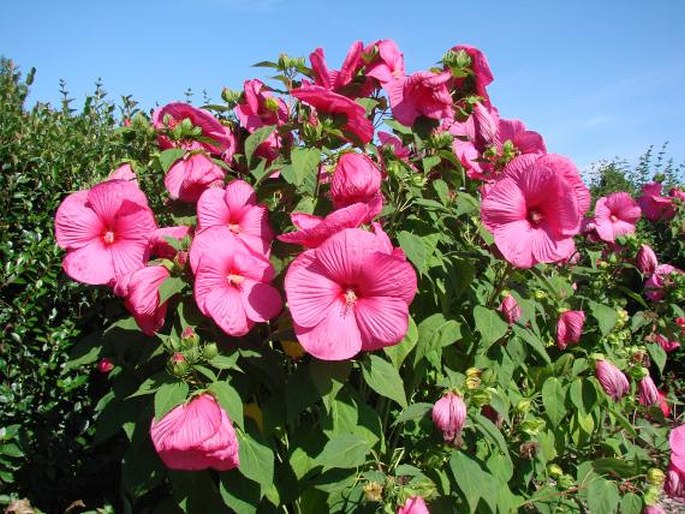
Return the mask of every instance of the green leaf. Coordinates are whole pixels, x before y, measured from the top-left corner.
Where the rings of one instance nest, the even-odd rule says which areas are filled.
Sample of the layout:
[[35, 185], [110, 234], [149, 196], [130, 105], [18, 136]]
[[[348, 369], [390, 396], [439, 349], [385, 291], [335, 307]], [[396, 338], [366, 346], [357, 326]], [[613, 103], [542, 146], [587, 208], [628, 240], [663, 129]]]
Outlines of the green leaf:
[[175, 162], [183, 157], [186, 153], [184, 149], [178, 148], [173, 148], [162, 151], [159, 155], [159, 159], [160, 165], [164, 173], [167, 173], [170, 168]]
[[293, 184], [302, 192], [314, 195], [316, 190], [316, 186], [321, 156], [320, 150], [316, 148], [294, 148], [291, 153], [292, 167], [294, 178]]
[[577, 377], [572, 383], [569, 389], [569, 396], [573, 405], [577, 408], [580, 413], [587, 414], [591, 412], [595, 405], [597, 400], [596, 388], [592, 382], [581, 377]]
[[183, 291], [187, 285], [185, 281], [180, 277], [169, 277], [163, 281], [159, 288], [159, 305], [163, 304], [174, 295], [179, 293]]
[[618, 488], [614, 482], [600, 478], [596, 478], [591, 481], [587, 490], [587, 499], [589, 511], [593, 513], [611, 514], [616, 512], [618, 507], [620, 498]]
[[247, 478], [256, 482], [266, 488], [273, 482], [274, 470], [274, 455], [272, 449], [261, 442], [256, 440], [248, 433], [239, 430], [238, 435], [239, 443], [240, 473]]
[[424, 417], [432, 408], [434, 404], [420, 402], [412, 404], [405, 408], [397, 418], [393, 424], [394, 425], [412, 420], [418, 419]]
[[418, 329], [412, 317], [410, 315], [408, 322], [408, 330], [401, 342], [396, 345], [384, 348], [385, 353], [389, 357], [396, 369], [400, 368], [403, 362], [416, 345], [418, 340]]
[[667, 354], [665, 350], [659, 344], [653, 343], [651, 344], [647, 344], [646, 347], [651, 359], [656, 365], [662, 374], [667, 358]]
[[518, 325], [513, 325], [513, 329], [514, 333], [530, 345], [532, 349], [536, 351], [536, 353], [542, 357], [546, 364], [550, 364], [551, 362], [550, 358], [546, 350], [543, 342], [533, 333], [529, 330], [525, 328]]
[[502, 320], [500, 316], [494, 311], [478, 305], [474, 309], [473, 313], [475, 322], [476, 329], [481, 335], [481, 349], [484, 353], [494, 343], [503, 337], [506, 333], [508, 329], [508, 324]]
[[236, 368], [236, 363], [239, 356], [239, 352], [235, 352], [228, 356], [222, 355], [218, 355], [209, 361], [212, 366], [218, 369], [232, 369]]
[[261, 489], [258, 483], [252, 481], [247, 479], [236, 469], [220, 473], [219, 491], [225, 503], [238, 514], [255, 514], [261, 497]]
[[643, 504], [642, 499], [636, 494], [629, 492], [623, 496], [621, 501], [619, 513], [624, 514], [639, 514], [642, 512]]
[[364, 464], [367, 456], [371, 449], [369, 443], [363, 436], [355, 434], [344, 434], [335, 437], [328, 441], [323, 450], [315, 459], [316, 464], [323, 466], [325, 469], [336, 468], [355, 468]]
[[367, 354], [362, 363], [362, 370], [364, 379], [369, 386], [380, 395], [395, 401], [403, 407], [407, 408], [407, 401], [403, 381], [395, 367], [391, 364], [377, 355], [371, 354]]
[[418, 325], [418, 339], [416, 347], [415, 364], [419, 362], [424, 357], [434, 351], [451, 344], [461, 339], [461, 328], [459, 323], [455, 320], [447, 319], [440, 313], [436, 313], [425, 319]]
[[428, 270], [431, 258], [434, 253], [441, 235], [437, 233], [430, 234], [426, 234], [419, 236], [407, 231], [400, 231], [397, 235], [398, 240], [402, 249], [406, 254], [411, 263], [416, 267], [420, 274], [424, 274]]
[[624, 478], [628, 478], [640, 473], [638, 467], [623, 460], [615, 458], [601, 458], [593, 461], [592, 466], [595, 472], [602, 475], [606, 475]]
[[244, 146], [245, 156], [248, 165], [251, 163], [255, 152], [260, 145], [273, 133], [275, 126], [271, 125], [262, 127], [256, 130], [246, 138]]
[[10, 457], [18, 458], [24, 456], [24, 454], [21, 450], [16, 444], [12, 443], [7, 443], [9, 444], [4, 444], [0, 445], [0, 454]]
[[164, 383], [156, 391], [154, 399], [155, 417], [158, 421], [173, 408], [185, 401], [189, 390], [188, 384], [179, 381], [171, 383]]
[[589, 303], [592, 315], [597, 321], [602, 335], [605, 336], [613, 330], [618, 320], [618, 314], [616, 310], [605, 305], [594, 302]]
[[212, 383], [208, 388], [211, 393], [213, 393], [220, 405], [227, 413], [233, 422], [237, 423], [237, 426], [244, 430], [243, 407], [243, 403], [241, 398], [237, 391], [226, 381], [218, 381]]
[[133, 394], [129, 395], [128, 398], [134, 398], [134, 397], [147, 395], [155, 393], [162, 385], [176, 383], [176, 380], [165, 371], [161, 371], [146, 379]]
[[565, 400], [566, 392], [559, 379], [555, 377], [551, 377], [544, 382], [542, 389], [542, 400], [546, 415], [548, 416], [554, 427], [558, 426], [566, 414]]
[[490, 474], [482, 470], [479, 464], [463, 453], [459, 451], [455, 450], [450, 458], [449, 465], [457, 485], [463, 494], [469, 506], [471, 512], [476, 512], [479, 501], [482, 497], [492, 508], [497, 496], [496, 489], [496, 482]]

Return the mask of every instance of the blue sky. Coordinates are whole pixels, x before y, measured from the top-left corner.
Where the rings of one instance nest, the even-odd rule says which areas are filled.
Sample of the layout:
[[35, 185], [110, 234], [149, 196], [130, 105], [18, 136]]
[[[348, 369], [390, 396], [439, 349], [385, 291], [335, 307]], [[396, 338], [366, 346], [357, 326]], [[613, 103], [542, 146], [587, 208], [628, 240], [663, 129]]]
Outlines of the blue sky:
[[63, 77], [78, 106], [100, 76], [112, 99], [129, 93], [146, 108], [180, 98], [188, 87], [196, 92], [196, 103], [201, 103], [202, 89], [217, 99], [223, 86], [239, 89], [246, 78], [266, 78], [267, 71], [250, 67], [257, 61], [274, 58], [281, 52], [303, 57], [319, 46], [325, 49], [329, 67], [338, 68], [351, 42], [393, 38], [404, 52], [408, 72], [424, 69], [435, 63], [449, 47], [459, 43], [474, 44], [486, 53], [496, 80], [489, 88], [491, 98], [504, 117], [521, 119], [545, 138], [549, 151], [569, 156], [582, 169], [595, 161], [618, 156], [633, 160], [650, 145], [670, 141], [669, 152], [678, 164], [685, 161], [685, 132], [679, 123], [685, 118], [685, 29], [685, 3], [681, 0], [625, 0], [619, 1], [583, 0], [496, 1], [378, 0], [331, 2], [323, 0], [128, 0], [106, 1], [2, 0], [0, 7], [0, 54], [15, 60], [23, 69], [38, 68], [30, 100], [59, 102], [58, 81]]

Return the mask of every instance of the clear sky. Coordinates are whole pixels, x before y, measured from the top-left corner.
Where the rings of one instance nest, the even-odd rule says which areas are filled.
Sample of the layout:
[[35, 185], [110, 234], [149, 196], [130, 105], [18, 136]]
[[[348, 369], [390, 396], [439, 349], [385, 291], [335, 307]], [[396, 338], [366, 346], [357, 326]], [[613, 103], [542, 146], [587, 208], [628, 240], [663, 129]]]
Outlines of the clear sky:
[[504, 117], [521, 119], [544, 136], [549, 151], [569, 156], [582, 170], [596, 160], [618, 156], [633, 160], [650, 145], [670, 141], [669, 152], [678, 164], [685, 161], [685, 132], [680, 124], [685, 118], [685, 27], [685, 0], [507, 0], [503, 1], [375, 0], [358, 1], [294, 0], [61, 0], [0, 0], [0, 54], [15, 60], [23, 69], [38, 68], [29, 103], [59, 100], [58, 81], [63, 77], [78, 106], [100, 76], [112, 99], [129, 93], [146, 108], [182, 98], [187, 87], [197, 92], [195, 103], [201, 103], [203, 89], [215, 100], [224, 86], [240, 90], [245, 79], [267, 77], [267, 70], [249, 67], [257, 61], [276, 58], [280, 52], [303, 57], [317, 47], [324, 47], [329, 67], [338, 69], [351, 42], [393, 38], [404, 53], [408, 73], [432, 66], [450, 47], [461, 42], [475, 45], [486, 53], [496, 80], [489, 88], [491, 99]]

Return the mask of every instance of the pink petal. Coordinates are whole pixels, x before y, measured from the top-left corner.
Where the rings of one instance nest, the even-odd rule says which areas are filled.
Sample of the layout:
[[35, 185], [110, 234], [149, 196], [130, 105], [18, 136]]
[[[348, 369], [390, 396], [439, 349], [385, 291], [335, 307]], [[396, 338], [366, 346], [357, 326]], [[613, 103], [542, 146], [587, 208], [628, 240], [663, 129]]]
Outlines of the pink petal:
[[99, 237], [90, 243], [68, 252], [62, 263], [65, 273], [74, 280], [91, 285], [100, 285], [107, 284], [115, 279], [115, 270], [107, 248], [104, 242]]
[[146, 241], [140, 240], [135, 240], [121, 239], [107, 247], [115, 274], [115, 279], [128, 273], [139, 269], [145, 266], [149, 253], [149, 248]]
[[339, 284], [346, 284], [358, 277], [366, 260], [376, 248], [375, 235], [360, 229], [346, 229], [329, 238], [315, 250], [317, 259], [319, 260], [327, 275]]
[[303, 253], [292, 262], [285, 277], [285, 287], [288, 303], [294, 322], [304, 328], [312, 327], [320, 323], [326, 315], [327, 311], [336, 300], [340, 298], [342, 292], [341, 287], [327, 276], [326, 271], [316, 258], [314, 249]]
[[354, 310], [362, 340], [362, 350], [369, 351], [379, 349], [399, 342], [407, 332], [408, 326], [408, 304], [401, 299], [388, 297], [362, 297], [356, 304]]
[[55, 235], [58, 245], [65, 249], [73, 249], [81, 247], [100, 237], [105, 230], [105, 226], [93, 209], [87, 206], [88, 191], [79, 191], [70, 195], [63, 200], [57, 211], [55, 219]]
[[417, 280], [415, 271], [409, 263], [394, 256], [375, 253], [365, 263], [359, 282], [359, 286], [363, 297], [392, 297], [401, 299], [407, 305], [412, 302], [417, 288]]
[[360, 334], [356, 319], [351, 308], [348, 308], [342, 299], [338, 299], [326, 308], [321, 322], [311, 329], [307, 329], [295, 324], [295, 330], [298, 340], [306, 351], [315, 357], [324, 360], [343, 360], [351, 358], [359, 352], [362, 346]]
[[219, 188], [209, 188], [203, 192], [198, 200], [197, 207], [198, 232], [215, 225], [223, 226], [227, 226], [230, 215], [229, 209], [224, 199], [225, 195], [225, 191]]
[[282, 305], [281, 297], [277, 289], [270, 285], [265, 283], [246, 278], [240, 285], [243, 306], [245, 310], [247, 318], [255, 322], [264, 322], [273, 318], [280, 312]]
[[245, 335], [250, 329], [254, 323], [248, 320], [239, 289], [232, 287], [228, 287], [211, 291], [207, 296], [204, 303], [204, 307], [209, 315], [226, 334], [237, 337]]
[[505, 176], [494, 185], [482, 202], [481, 213], [481, 217], [485, 225], [491, 232], [495, 231], [498, 227], [527, 219], [527, 209], [526, 198], [518, 184], [511, 178]]
[[229, 209], [233, 215], [240, 213], [245, 207], [258, 205], [255, 191], [248, 183], [242, 180], [234, 180], [225, 187], [225, 201]]

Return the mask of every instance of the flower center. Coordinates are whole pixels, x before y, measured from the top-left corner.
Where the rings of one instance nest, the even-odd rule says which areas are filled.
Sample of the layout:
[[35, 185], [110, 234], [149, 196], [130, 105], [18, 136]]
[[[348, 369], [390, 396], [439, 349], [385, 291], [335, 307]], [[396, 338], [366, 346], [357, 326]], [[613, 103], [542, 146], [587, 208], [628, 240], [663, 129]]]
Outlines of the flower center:
[[232, 233], [237, 234], [240, 232], [240, 228], [239, 224], [235, 223], [230, 223], [229, 222], [228, 227]]
[[528, 215], [527, 217], [530, 224], [536, 226], [541, 222], [543, 218], [543, 214], [538, 210], [534, 208], [528, 210]]
[[357, 303], [358, 297], [356, 293], [352, 288], [348, 288], [345, 292], [344, 294], [344, 298], [347, 306], [352, 306]]
[[616, 222], [618, 219], [616, 215], [612, 214], [611, 216], [610, 214], [610, 221], [612, 222]]
[[227, 275], [227, 282], [233, 286], [237, 286], [241, 284], [244, 280], [244, 276], [237, 274], [231, 273]]
[[110, 245], [114, 243], [115, 239], [114, 232], [109, 230], [104, 233], [102, 237], [105, 244]]

